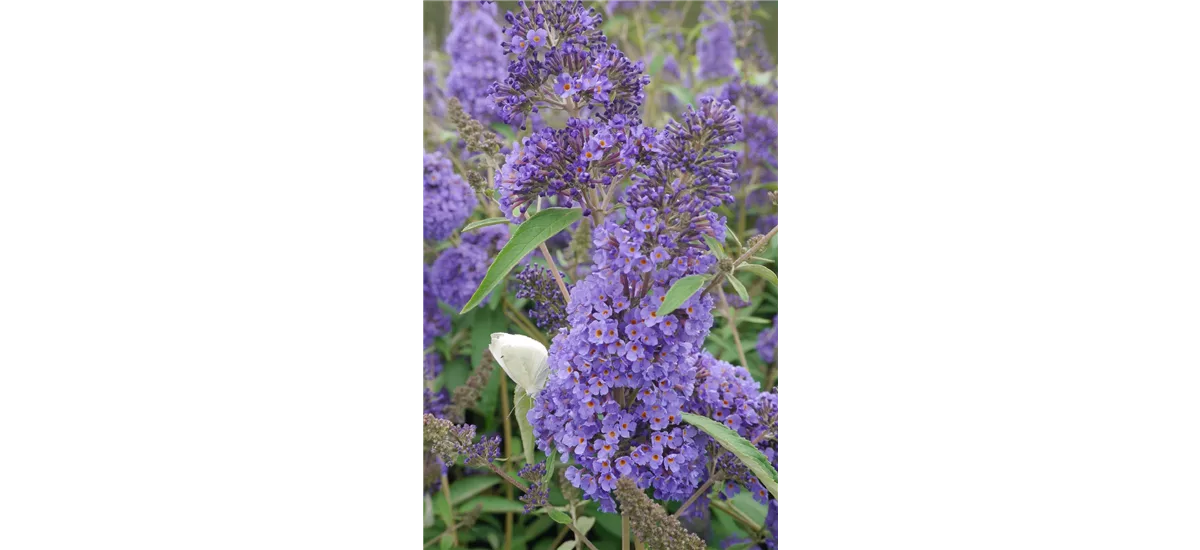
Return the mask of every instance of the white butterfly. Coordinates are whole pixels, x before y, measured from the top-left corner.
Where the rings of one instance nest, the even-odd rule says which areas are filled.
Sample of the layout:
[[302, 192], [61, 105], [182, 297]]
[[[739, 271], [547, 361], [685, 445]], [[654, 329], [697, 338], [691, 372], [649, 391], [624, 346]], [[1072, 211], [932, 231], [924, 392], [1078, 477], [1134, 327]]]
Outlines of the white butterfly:
[[548, 370], [547, 349], [539, 342], [527, 336], [503, 333], [492, 333], [489, 349], [496, 361], [512, 380], [530, 396], [536, 395], [547, 383], [549, 374]]

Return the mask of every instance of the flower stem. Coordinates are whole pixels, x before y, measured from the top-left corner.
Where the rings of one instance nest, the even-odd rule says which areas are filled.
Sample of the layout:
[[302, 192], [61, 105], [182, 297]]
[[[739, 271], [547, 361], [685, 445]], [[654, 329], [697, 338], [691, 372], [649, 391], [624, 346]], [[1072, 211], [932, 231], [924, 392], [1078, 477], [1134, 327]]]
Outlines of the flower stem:
[[452, 543], [456, 545], [458, 544], [456, 532], [456, 528], [453, 504], [449, 488], [449, 483], [447, 475], [444, 472], [441, 476], [441, 490], [446, 501], [447, 505], [447, 518], [448, 528]]
[[493, 462], [488, 464], [489, 469], [498, 475], [512, 485], [524, 491], [528, 490], [527, 486], [513, 478], [509, 473], [498, 467]]
[[504, 305], [505, 310], [508, 317], [525, 331], [528, 336], [537, 340], [545, 346], [549, 347], [549, 341], [545, 334], [536, 328], [524, 313], [514, 307], [511, 303], [505, 300]]
[[622, 550], [630, 550], [630, 526], [628, 518], [623, 514], [621, 515], [622, 525]]
[[[508, 411], [509, 407], [507, 376], [500, 376], [500, 390], [501, 410], [505, 412], [502, 420], [504, 452], [506, 458], [510, 460], [512, 456], [511, 433], [511, 429]], [[513, 514], [510, 512], [505, 514], [505, 542], [504, 546], [505, 550], [511, 550], [511, 546], [513, 525]], [[513, 498], [513, 489], [511, 485], [506, 488], [506, 495], [510, 502]]]
[[554, 260], [544, 242], [538, 245], [542, 253], [546, 260], [554, 278], [564, 298], [564, 303], [569, 303], [569, 293], [565, 284], [561, 276]]
[[737, 325], [736, 314], [733, 308], [729, 306], [725, 293], [719, 286], [717, 292], [721, 302], [722, 307], [727, 317], [741, 365], [745, 368], [749, 368], [741, 341]]
[[715, 477], [710, 476], [708, 480], [688, 498], [672, 516], [677, 518], [701, 496], [715, 483]]

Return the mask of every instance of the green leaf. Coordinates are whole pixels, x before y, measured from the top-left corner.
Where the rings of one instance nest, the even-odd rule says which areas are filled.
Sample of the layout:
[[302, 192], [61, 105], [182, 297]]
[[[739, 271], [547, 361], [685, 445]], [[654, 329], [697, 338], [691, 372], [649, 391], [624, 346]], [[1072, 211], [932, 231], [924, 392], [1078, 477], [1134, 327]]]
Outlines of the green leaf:
[[461, 514], [468, 512], [477, 505], [481, 505], [483, 513], [524, 513], [524, 506], [522, 503], [510, 500], [501, 496], [487, 495], [475, 497], [458, 506], [458, 513]]
[[776, 274], [769, 268], [765, 266], [756, 264], [751, 264], [747, 263], [739, 266], [738, 271], [746, 271], [755, 275], [767, 281], [777, 288], [778, 284], [778, 280]]
[[745, 317], [738, 317], [739, 322], [744, 322], [756, 324], [760, 324], [764, 325], [771, 324], [771, 320], [760, 317], [752, 316]]
[[492, 129], [503, 136], [506, 142], [510, 143], [515, 140], [515, 134], [509, 125], [496, 122], [491, 124]]
[[731, 275], [727, 278], [731, 285], [743, 301], [750, 301], [747, 290], [741, 281], [734, 276]]
[[737, 245], [739, 249], [743, 246], [735, 231], [733, 231], [726, 223], [726, 238], [732, 238]]
[[439, 541], [439, 550], [450, 550], [454, 545], [452, 536], [444, 535]]
[[705, 432], [742, 462], [758, 478], [760, 482], [774, 497], [778, 499], [778, 485], [777, 472], [764, 455], [755, 446], [732, 430], [709, 418], [689, 413], [682, 413], [683, 420]]
[[565, 541], [561, 544], [560, 544], [556, 550], [574, 550], [576, 545], [576, 540], [571, 540], [569, 541]]
[[463, 360], [459, 359], [446, 363], [442, 373], [443, 385], [444, 388], [454, 388], [463, 384], [469, 375], [469, 369]]
[[[473, 313], [472, 321], [469, 325], [470, 331], [471, 365], [473, 369], [479, 365], [490, 343], [491, 334], [506, 329], [506, 320], [502, 312], [481, 308]], [[495, 368], [491, 374], [477, 404], [478, 409], [484, 417], [486, 422], [485, 431], [489, 431], [497, 419], [496, 411], [499, 401], [499, 387], [500, 377], [505, 376], [502, 370]], [[446, 385], [451, 389], [459, 385]], [[497, 296], [492, 299], [497, 300]]]
[[567, 525], [571, 524], [571, 518], [566, 514], [560, 511], [556, 510], [550, 510], [548, 514], [551, 519], [558, 523], [562, 524]]
[[[526, 463], [531, 464], [535, 464], [535, 442], [531, 425], [527, 418], [527, 414], [532, 407], [533, 401], [532, 397], [527, 394], [525, 390], [518, 385], [514, 390], [515, 413]], [[507, 414], [506, 410], [503, 414]]]
[[691, 275], [677, 280], [668, 291], [664, 300], [657, 309], [656, 314], [661, 317], [669, 314], [679, 307], [688, 299], [698, 291], [712, 277], [708, 275]]
[[761, 504], [754, 500], [754, 495], [749, 491], [741, 491], [728, 501], [732, 506], [742, 512], [748, 518], [757, 523], [761, 523], [765, 522], [768, 509], [767, 505]]
[[454, 482], [450, 486], [451, 499], [455, 505], [460, 504], [469, 498], [479, 494], [502, 481], [498, 476], [490, 476], [474, 477], [463, 478]]
[[576, 527], [582, 535], [586, 535], [593, 526], [597, 520], [593, 517], [579, 517], [575, 522]]
[[664, 89], [677, 99], [682, 105], [690, 105], [694, 104], [694, 97], [691, 91], [677, 84], [668, 83], [664, 85]]
[[721, 244], [713, 237], [704, 233], [703, 237], [708, 247], [714, 254], [718, 258], [725, 258], [725, 253]]
[[469, 224], [462, 228], [460, 233], [464, 233], [476, 229], [483, 227], [505, 223], [509, 223], [508, 219], [504, 217], [494, 217], [476, 221]]
[[508, 242], [497, 255], [477, 289], [460, 313], [465, 313], [479, 304], [489, 292], [500, 285], [517, 263], [547, 239], [568, 227], [582, 216], [581, 210], [576, 208], [548, 208], [539, 212], [520, 224], [512, 234]]

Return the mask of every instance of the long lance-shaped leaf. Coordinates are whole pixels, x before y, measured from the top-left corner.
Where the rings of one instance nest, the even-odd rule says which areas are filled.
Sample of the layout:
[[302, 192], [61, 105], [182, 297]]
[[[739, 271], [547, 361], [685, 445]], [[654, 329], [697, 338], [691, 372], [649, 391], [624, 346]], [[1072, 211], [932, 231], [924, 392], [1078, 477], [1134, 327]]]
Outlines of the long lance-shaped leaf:
[[569, 226], [580, 218], [582, 214], [581, 209], [548, 208], [539, 212], [517, 226], [508, 242], [496, 256], [476, 291], [459, 313], [465, 313], [476, 306], [496, 287], [505, 279], [508, 274], [522, 259], [546, 240]]
[[743, 301], [749, 301], [748, 293], [742, 282], [735, 277], [731, 274], [727, 279], [736, 292]]
[[778, 286], [778, 282], [776, 274], [769, 268], [765, 266], [756, 264], [751, 264], [747, 263], [738, 267], [738, 271], [746, 271], [756, 275], [761, 278], [769, 282], [776, 287]]
[[747, 440], [723, 425], [709, 418], [689, 413], [682, 413], [683, 421], [695, 426], [710, 436], [726, 449], [736, 456], [759, 480], [762, 485], [774, 496], [778, 499], [777, 472], [763, 453]]
[[711, 277], [708, 275], [691, 275], [677, 280], [668, 291], [663, 301], [657, 310], [656, 315], [660, 317], [670, 314], [700, 289]]
[[478, 228], [506, 223], [510, 223], [508, 219], [503, 217], [494, 217], [476, 221], [470, 223], [461, 229], [460, 233], [465, 233]]
[[528, 412], [532, 408], [533, 400], [519, 385], [514, 391], [515, 411], [516, 418], [518, 425], [524, 454], [527, 464], [533, 464], [535, 461], [535, 443], [532, 428], [527, 416]]

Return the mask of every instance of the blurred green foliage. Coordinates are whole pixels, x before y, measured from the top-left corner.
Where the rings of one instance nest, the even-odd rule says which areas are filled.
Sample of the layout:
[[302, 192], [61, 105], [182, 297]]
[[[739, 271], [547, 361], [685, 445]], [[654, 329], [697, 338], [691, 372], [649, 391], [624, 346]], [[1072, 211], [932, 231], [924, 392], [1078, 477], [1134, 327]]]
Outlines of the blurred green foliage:
[[[432, 44], [440, 49], [449, 30], [450, 1], [428, 1], [424, 3], [423, 26], [427, 45]], [[761, 1], [758, 6], [771, 17], [763, 23], [764, 37], [768, 50], [773, 56], [777, 56], [778, 24], [778, 1]], [[661, 2], [654, 7], [658, 10], [665, 3], [670, 10], [672, 5], [685, 12], [685, 28], [692, 28], [698, 20], [704, 1], [687, 1]], [[496, 2], [500, 14], [518, 9], [517, 2], [513, 1]], [[607, 17], [606, 2], [590, 2], [589, 4]]]

